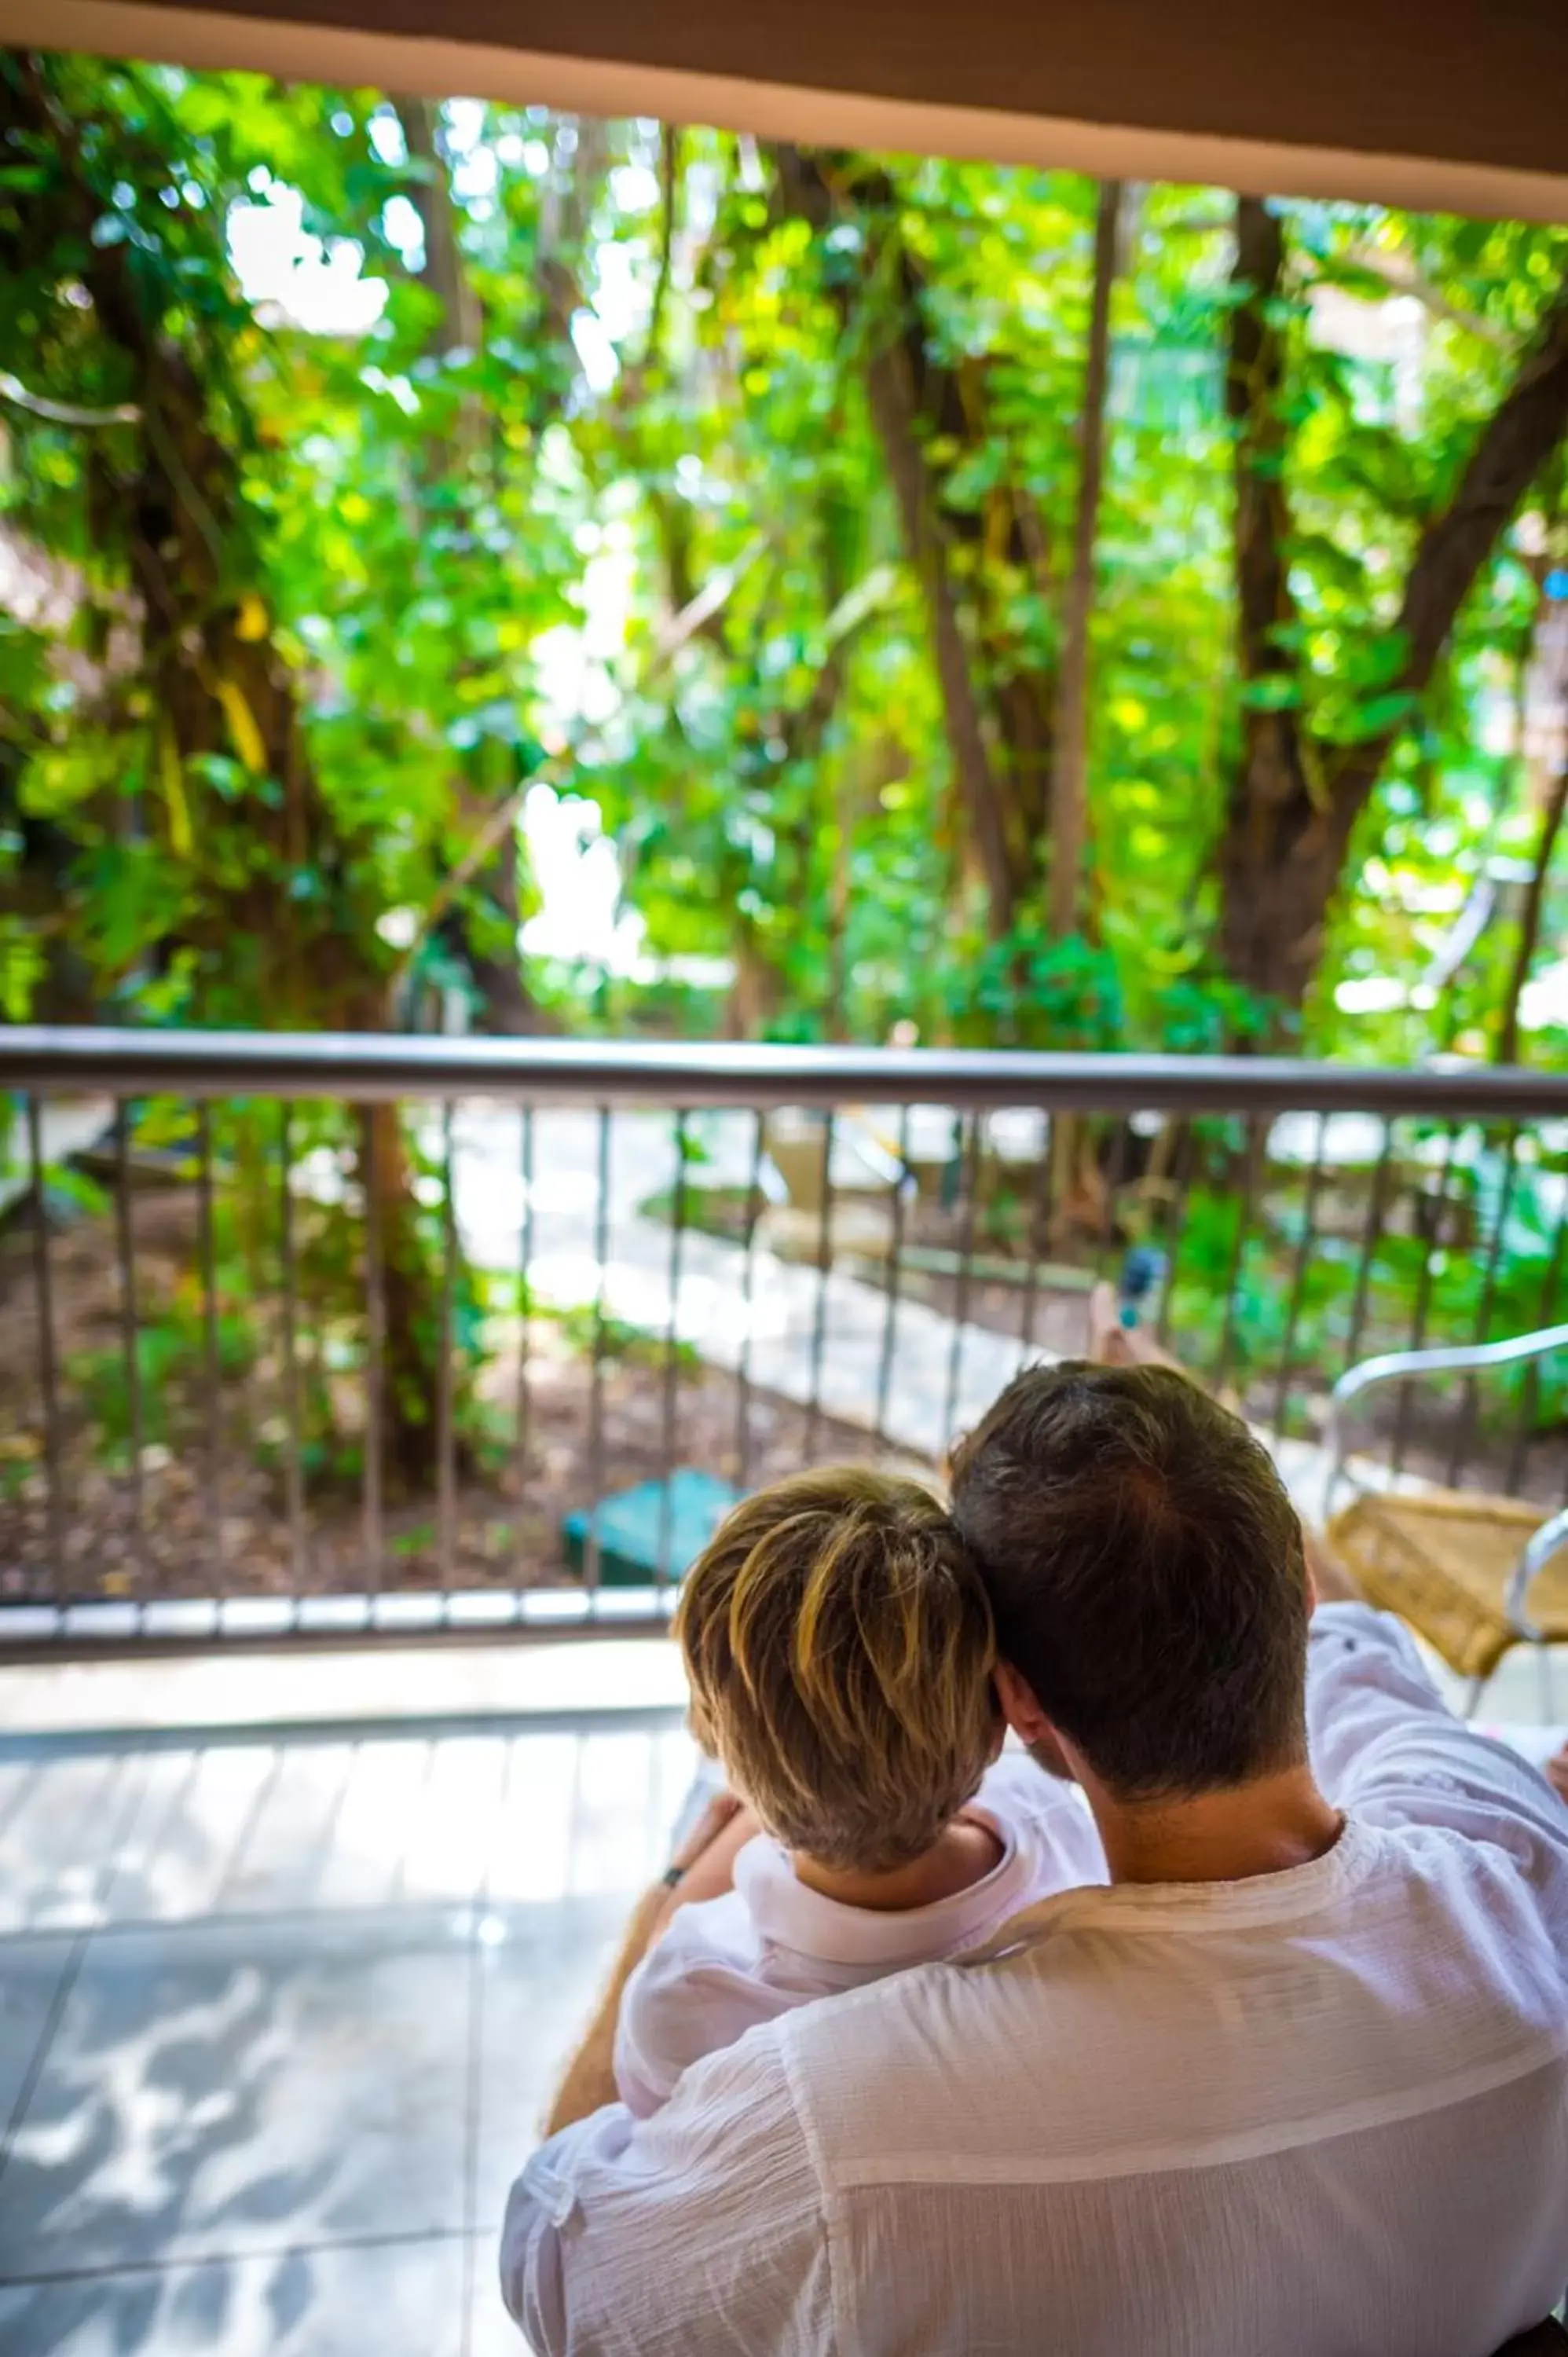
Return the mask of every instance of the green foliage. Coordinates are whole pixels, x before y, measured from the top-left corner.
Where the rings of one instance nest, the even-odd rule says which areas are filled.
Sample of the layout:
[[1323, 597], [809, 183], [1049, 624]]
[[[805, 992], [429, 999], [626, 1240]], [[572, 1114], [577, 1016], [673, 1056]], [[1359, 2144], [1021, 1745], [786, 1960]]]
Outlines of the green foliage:
[[[558, 1018], [589, 1028], [736, 1027], [780, 1038], [880, 1037], [899, 1021], [935, 1039], [1197, 1047], [1262, 1030], [1267, 1015], [1214, 967], [1212, 856], [1238, 697], [1297, 712], [1319, 759], [1402, 727], [1329, 938], [1305, 1044], [1359, 1055], [1486, 1040], [1509, 965], [1500, 921], [1434, 1010], [1414, 1006], [1443, 897], [1530, 837], [1518, 760], [1481, 749], [1530, 649], [1557, 484], [1484, 574], [1420, 709], [1397, 683], [1401, 574], [1549, 300], [1568, 246], [1560, 231], [1312, 204], [1288, 206], [1285, 419], [1297, 631], [1283, 671], [1234, 688], [1223, 345], [1231, 308], [1225, 199], [1187, 188], [1145, 189], [1128, 216], [1113, 307], [1110, 438], [1097, 554], [1090, 746], [1090, 920], [1085, 942], [1047, 940], [1032, 783], [998, 716], [1030, 695], [1048, 726], [1073, 501], [1095, 189], [1067, 173], [827, 157], [825, 226], [791, 202], [776, 159], [730, 137], [462, 102], [444, 112], [434, 166], [409, 156], [407, 102], [72, 59], [40, 68], [71, 138], [12, 131], [0, 185], [0, 233], [10, 240], [0, 334], [33, 394], [91, 407], [159, 402], [84, 296], [82, 241], [131, 257], [150, 341], [193, 372], [238, 469], [239, 501], [186, 522], [219, 532], [218, 584], [292, 681], [330, 840], [285, 823], [290, 789], [225, 689], [221, 742], [170, 755], [154, 682], [138, 679], [123, 547], [99, 483], [134, 461], [136, 426], [73, 427], [11, 408], [0, 492], [11, 528], [58, 585], [44, 610], [0, 617], [0, 1013], [24, 1014], [70, 956], [145, 1019], [266, 1021], [333, 934], [364, 976], [354, 1021], [392, 985], [393, 1020], [442, 992], [486, 1017], [476, 956], [509, 962], [531, 888], [499, 898], [474, 841], [539, 776], [596, 803], [652, 961], [730, 961], [730, 1004], [671, 974], [644, 983], [558, 962], [528, 977]], [[908, 550], [866, 371], [901, 337], [929, 385], [919, 442], [1026, 889], [1006, 927], [989, 923], [934, 667], [926, 584]], [[310, 330], [241, 295], [225, 246], [255, 246], [291, 210], [337, 264], [381, 287], [380, 313], [354, 333]], [[1376, 975], [1408, 994], [1397, 1036], [1336, 1006], [1337, 989]], [[300, 935], [296, 954], [254, 931], [263, 885]], [[454, 246], [455, 295], [424, 246], [445, 221]]]
[[[194, 1440], [201, 1431], [200, 1391], [208, 1375], [205, 1330], [199, 1306], [184, 1298], [160, 1315], [139, 1324], [131, 1363], [120, 1346], [75, 1354], [64, 1370], [113, 1461], [126, 1458], [133, 1430], [132, 1372], [134, 1368], [143, 1446], [164, 1447]], [[255, 1340], [252, 1320], [238, 1308], [220, 1316], [216, 1322], [217, 1363], [220, 1377], [229, 1382], [246, 1373], [255, 1361]]]
[[[1496, 875], [1534, 854], [1540, 791], [1513, 724], [1568, 581], [1562, 451], [1498, 538], [1418, 702], [1401, 685], [1400, 591], [1423, 525], [1443, 507], [1553, 298], [1568, 250], [1561, 229], [1455, 221], [1343, 204], [1286, 203], [1279, 468], [1294, 518], [1281, 670], [1241, 686], [1235, 649], [1232, 430], [1225, 410], [1231, 202], [1221, 191], [1158, 187], [1130, 195], [1112, 305], [1110, 399], [1090, 636], [1086, 893], [1077, 933], [1048, 933], [1049, 796], [1092, 281], [1096, 188], [1071, 174], [842, 154], [805, 158], [816, 211], [787, 155], [728, 135], [459, 101], [424, 114], [411, 101], [89, 59], [0, 57], [0, 350], [24, 397], [0, 406], [0, 1018], [102, 1013], [148, 1023], [403, 1025], [440, 1003], [498, 1021], [496, 975], [560, 1028], [1026, 1046], [1206, 1052], [1278, 1035], [1278, 1016], [1220, 963], [1217, 860], [1235, 749], [1249, 710], [1290, 716], [1316, 785], [1346, 750], [1392, 736], [1293, 1036], [1310, 1052], [1364, 1060], [1490, 1052], [1511, 976], [1520, 912]], [[337, 1479], [360, 1444], [339, 1403], [364, 1353], [359, 1137], [341, 1109], [300, 1114], [294, 1143], [336, 1176], [298, 1203], [297, 1283], [321, 1345], [301, 1377], [312, 1476]], [[440, 1169], [409, 1139], [390, 1404], [413, 1460], [428, 1448], [442, 1316], [456, 1339], [464, 1445], [484, 1442], [476, 1377], [489, 1343], [485, 1288], [448, 1255]], [[518, 928], [539, 906], [520, 817], [532, 791], [590, 809], [609, 845], [642, 954], [521, 956]], [[226, 1305], [263, 1301], [280, 1246], [277, 1139], [259, 1112], [223, 1114], [236, 1229], [220, 1243]], [[295, 216], [349, 292], [374, 282], [358, 322], [243, 292], [236, 266]], [[1228, 1176], [1195, 1194], [1176, 1304], [1207, 1339], [1236, 1243]], [[1013, 888], [1000, 907], [936, 649], [941, 572]], [[1285, 1232], [1246, 1246], [1233, 1323], [1243, 1356], [1280, 1340], [1292, 1259]], [[1307, 1268], [1298, 1308], [1304, 1354], [1329, 1360], [1346, 1333], [1355, 1275], [1328, 1249]], [[145, 1392], [177, 1417], [190, 1340], [186, 1308], [148, 1328]], [[1523, 1317], [1540, 1257], [1520, 1190], [1494, 1290], [1496, 1318]], [[125, 1415], [108, 1361], [80, 1370], [103, 1431], [120, 1445]], [[1416, 1283], [1395, 1242], [1371, 1285], [1392, 1326]], [[1462, 1324], [1477, 1307], [1462, 1267], [1434, 1280], [1433, 1317]], [[1562, 1067], [1568, 1030], [1532, 1016], [1530, 1057]], [[1562, 885], [1545, 895], [1541, 962], [1562, 939]], [[1457, 927], [1489, 891], [1487, 920], [1452, 955]], [[888, 425], [888, 384], [908, 395], [905, 444]]]
[[[597, 1356], [602, 1361], [663, 1368], [671, 1361], [671, 1349], [667, 1334], [611, 1315], [601, 1316], [594, 1304], [574, 1304], [549, 1312], [573, 1351], [584, 1356]], [[677, 1339], [673, 1346], [673, 1362], [677, 1367], [692, 1370], [701, 1365], [700, 1355], [690, 1343]]]
[[[1461, 1134], [1450, 1161], [1450, 1202], [1440, 1234], [1423, 1233], [1408, 1198], [1380, 1232], [1364, 1275], [1360, 1211], [1350, 1224], [1325, 1223], [1319, 1202], [1309, 1252], [1302, 1258], [1305, 1179], [1269, 1189], [1267, 1218], [1250, 1217], [1234, 1181], [1195, 1187], [1187, 1204], [1171, 1274], [1169, 1330], [1200, 1372], [1227, 1374], [1255, 1413], [1272, 1416], [1277, 1372], [1288, 1351], [1292, 1376], [1286, 1396], [1285, 1430], [1320, 1429], [1326, 1389], [1346, 1365], [1378, 1350], [1470, 1342], [1530, 1331], [1550, 1317], [1555, 1294], [1561, 1211], [1530, 1141], [1511, 1159], [1503, 1142], [1469, 1130]], [[1568, 1414], [1568, 1353], [1497, 1372], [1477, 1389], [1477, 1426], [1498, 1433], [1550, 1431]], [[1457, 1384], [1434, 1389], [1424, 1383], [1410, 1396], [1435, 1414], [1435, 1446], [1446, 1450], [1455, 1426]], [[1428, 1173], [1424, 1202], [1435, 1203], [1435, 1170]]]

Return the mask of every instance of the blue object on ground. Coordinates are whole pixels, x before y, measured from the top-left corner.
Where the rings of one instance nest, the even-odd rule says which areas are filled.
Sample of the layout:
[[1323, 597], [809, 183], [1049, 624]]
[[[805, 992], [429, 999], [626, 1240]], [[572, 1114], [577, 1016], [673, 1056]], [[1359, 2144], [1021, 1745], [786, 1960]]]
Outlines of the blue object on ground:
[[1166, 1268], [1166, 1254], [1156, 1246], [1137, 1246], [1129, 1251], [1123, 1264], [1119, 1292], [1120, 1321], [1123, 1328], [1132, 1329], [1139, 1323], [1144, 1305], [1164, 1278]]
[[596, 1509], [579, 1510], [564, 1516], [562, 1526], [565, 1555], [571, 1566], [581, 1574], [585, 1568], [591, 1520], [596, 1523], [599, 1581], [611, 1586], [650, 1586], [660, 1577], [677, 1581], [711, 1537], [720, 1520], [740, 1500], [738, 1490], [697, 1469], [680, 1468], [663, 1480], [650, 1481], [601, 1500]]

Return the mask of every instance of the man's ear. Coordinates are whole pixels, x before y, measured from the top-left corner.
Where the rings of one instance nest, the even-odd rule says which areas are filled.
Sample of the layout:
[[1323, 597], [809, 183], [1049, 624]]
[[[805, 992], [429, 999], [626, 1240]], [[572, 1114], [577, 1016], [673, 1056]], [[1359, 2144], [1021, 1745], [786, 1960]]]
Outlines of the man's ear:
[[994, 1674], [995, 1690], [1004, 1716], [1039, 1767], [1064, 1781], [1078, 1781], [1078, 1770], [1067, 1755], [1054, 1724], [1044, 1712], [1029, 1684], [1010, 1662], [999, 1660]]
[[1012, 1663], [1004, 1659], [997, 1661], [993, 1675], [997, 1697], [1007, 1724], [1027, 1747], [1048, 1738], [1054, 1731], [1027, 1681]]

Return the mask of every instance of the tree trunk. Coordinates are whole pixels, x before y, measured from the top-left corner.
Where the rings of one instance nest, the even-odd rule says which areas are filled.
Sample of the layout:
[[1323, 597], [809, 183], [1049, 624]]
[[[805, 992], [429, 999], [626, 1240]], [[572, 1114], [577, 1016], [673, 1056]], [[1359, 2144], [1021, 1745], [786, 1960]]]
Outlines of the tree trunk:
[[412, 194], [424, 231], [424, 260], [420, 276], [442, 306], [435, 344], [442, 350], [478, 350], [483, 337], [482, 312], [464, 265], [446, 162], [438, 139], [439, 106], [424, 98], [400, 98], [393, 102], [410, 158], [422, 167]]
[[[1286, 569], [1291, 522], [1283, 475], [1286, 432], [1282, 408], [1285, 346], [1274, 312], [1281, 298], [1283, 261], [1283, 222], [1261, 199], [1240, 197], [1236, 205], [1236, 253], [1231, 281], [1240, 294], [1231, 311], [1225, 384], [1226, 408], [1234, 436], [1233, 566], [1237, 608], [1238, 667], [1243, 691], [1294, 691], [1294, 655], [1281, 640], [1297, 616]], [[1338, 857], [1323, 840], [1326, 822], [1306, 777], [1295, 713], [1248, 700], [1240, 716], [1241, 748], [1230, 781], [1226, 830], [1219, 852], [1222, 953], [1229, 974], [1262, 995], [1296, 1004], [1316, 961], [1316, 930]]]
[[1067, 587], [1058, 673], [1051, 792], [1049, 931], [1059, 942], [1077, 931], [1087, 821], [1089, 635], [1094, 589], [1094, 562], [1104, 455], [1111, 297], [1117, 267], [1122, 183], [1110, 179], [1101, 184], [1097, 205], [1091, 305], [1080, 426], [1081, 455], [1070, 572]]
[[1520, 1002], [1538, 948], [1551, 866], [1568, 808], [1568, 762], [1566, 759], [1560, 768], [1543, 807], [1533, 869], [1521, 918], [1519, 941], [1507, 988], [1498, 1045], [1498, 1061], [1506, 1065], [1519, 1061]]
[[[218, 754], [236, 761], [252, 780], [244, 805], [253, 854], [220, 882], [210, 874], [177, 943], [195, 951], [205, 1005], [225, 1021], [264, 1020], [275, 1028], [381, 1028], [386, 1020], [385, 991], [362, 845], [343, 834], [311, 760], [291, 673], [272, 635], [253, 521], [231, 446], [231, 386], [216, 410], [188, 347], [166, 329], [163, 290], [125, 243], [98, 245], [90, 232], [103, 210], [102, 181], [119, 169], [113, 145], [119, 126], [92, 123], [91, 145], [53, 89], [48, 60], [21, 59], [0, 82], [0, 131], [15, 126], [53, 150], [61, 169], [55, 201], [77, 234], [99, 334], [128, 362], [144, 422], [113, 463], [95, 443], [87, 459], [91, 526], [98, 549], [123, 553], [140, 610], [139, 672], [153, 716], [147, 818], [181, 859], [199, 858], [202, 832], [200, 757]], [[413, 1480], [427, 1472], [433, 1456], [435, 1319], [430, 1274], [418, 1256], [417, 1213], [394, 1108], [383, 1109], [377, 1173], [388, 1366], [403, 1371], [387, 1388], [383, 1436], [389, 1467]], [[124, 159], [126, 178], [147, 168], [138, 151]], [[292, 887], [307, 871], [317, 888], [300, 895]]]
[[400, 1106], [388, 1103], [370, 1108], [371, 1165], [367, 1167], [361, 1143], [359, 1175], [368, 1203], [373, 1189], [376, 1271], [381, 1297], [381, 1352], [379, 1411], [386, 1469], [392, 1491], [413, 1495], [428, 1491], [436, 1472], [440, 1334], [439, 1280], [419, 1232], [419, 1214]]
[[[771, 149], [779, 192], [787, 209], [821, 234], [842, 210], [852, 208], [863, 233], [861, 283], [833, 288], [841, 318], [862, 338], [867, 405], [886, 464], [906, 554], [921, 585], [957, 800], [985, 898], [988, 928], [993, 939], [1005, 938], [1038, 883], [1051, 750], [1051, 682], [1019, 670], [1009, 649], [992, 647], [989, 662], [977, 661], [984, 617], [964, 612], [950, 555], [955, 543], [979, 541], [981, 519], [942, 511], [942, 477], [927, 457], [926, 438], [936, 432], [968, 448], [985, 437], [983, 367], [966, 363], [967, 375], [938, 360], [927, 339], [918, 271], [901, 247], [886, 271], [886, 241], [895, 236], [896, 192], [886, 173], [865, 173], [848, 194], [838, 189], [820, 157], [784, 144]], [[1024, 500], [1004, 492], [1004, 540], [1011, 558], [1038, 571], [1037, 522]], [[890, 278], [897, 290], [892, 319], [862, 317], [874, 288]]]
[[899, 345], [892, 343], [872, 356], [865, 373], [868, 403], [886, 458], [909, 557], [924, 588], [948, 741], [961, 801], [968, 814], [986, 893], [990, 930], [998, 939], [1011, 931], [1015, 913], [1016, 893], [998, 793], [946, 553], [920, 450], [916, 413]]
[[477, 874], [473, 889], [481, 890], [492, 904], [495, 919], [504, 931], [508, 946], [492, 951], [477, 939], [474, 927], [465, 926], [464, 947], [475, 986], [483, 1001], [488, 1031], [510, 1036], [531, 1036], [545, 1027], [523, 981], [521, 953], [518, 941], [521, 923], [520, 860], [517, 823], [506, 827], [492, 856]]
[[[1231, 978], [1289, 1010], [1299, 1007], [1316, 968], [1326, 922], [1356, 827], [1409, 713], [1337, 753], [1314, 744], [1305, 726], [1288, 569], [1291, 520], [1283, 471], [1287, 440], [1282, 401], [1285, 346], [1275, 313], [1283, 284], [1283, 225], [1261, 199], [1239, 197], [1225, 400], [1235, 438], [1234, 555], [1239, 665], [1244, 700], [1218, 862], [1221, 885], [1220, 953]], [[1395, 632], [1405, 652], [1392, 692], [1413, 701], [1428, 687], [1463, 604], [1510, 517], [1568, 428], [1568, 288], [1562, 289], [1506, 395], [1479, 431], [1452, 500], [1425, 524], [1406, 579]]]
[[[441, 354], [479, 350], [485, 338], [483, 311], [465, 265], [448, 171], [439, 134], [440, 107], [423, 98], [403, 98], [394, 102], [410, 157], [423, 167], [413, 193], [424, 231], [424, 257], [420, 277], [441, 306], [429, 345]], [[525, 1036], [540, 1027], [523, 979], [517, 941], [521, 923], [517, 830], [514, 822], [473, 874], [467, 891], [489, 900], [510, 946], [510, 952], [480, 946], [468, 906], [460, 900], [437, 928], [450, 950], [466, 964], [484, 1012], [483, 1028], [490, 1033]], [[427, 479], [439, 484], [470, 466], [481, 440], [482, 412], [469, 404], [452, 444], [434, 451], [424, 464]], [[478, 775], [462, 780], [458, 795], [464, 820], [477, 834], [489, 818], [497, 797], [514, 798], [518, 785], [514, 770], [488, 790]], [[474, 770], [480, 774], [486, 768], [482, 750]]]
[[726, 1010], [725, 1036], [739, 1040], [757, 1040], [779, 1012], [783, 1002], [782, 978], [762, 952], [749, 926], [737, 940], [734, 976]]

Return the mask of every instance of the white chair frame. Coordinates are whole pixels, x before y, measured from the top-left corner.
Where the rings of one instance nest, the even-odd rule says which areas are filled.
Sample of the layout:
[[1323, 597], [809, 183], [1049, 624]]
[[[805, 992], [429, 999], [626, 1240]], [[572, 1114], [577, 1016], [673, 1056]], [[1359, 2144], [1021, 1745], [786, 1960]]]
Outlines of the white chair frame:
[[[1347, 1412], [1374, 1388], [1391, 1382], [1452, 1372], [1476, 1373], [1531, 1360], [1568, 1347], [1568, 1322], [1495, 1343], [1387, 1353], [1369, 1358], [1347, 1371], [1334, 1386], [1325, 1436], [1329, 1462], [1322, 1498], [1325, 1521], [1331, 1513], [1334, 1495], [1341, 1481], [1352, 1481], [1359, 1494], [1365, 1494], [1370, 1485], [1355, 1481], [1347, 1465]], [[1504, 1606], [1513, 1635], [1536, 1648], [1541, 1684], [1543, 1717], [1552, 1719], [1551, 1669], [1544, 1638], [1527, 1612], [1530, 1589], [1540, 1570], [1568, 1544], [1568, 1508], [1548, 1518], [1523, 1547], [1509, 1577]], [[1471, 1681], [1465, 1700], [1465, 1716], [1474, 1713], [1488, 1680], [1478, 1676]]]

